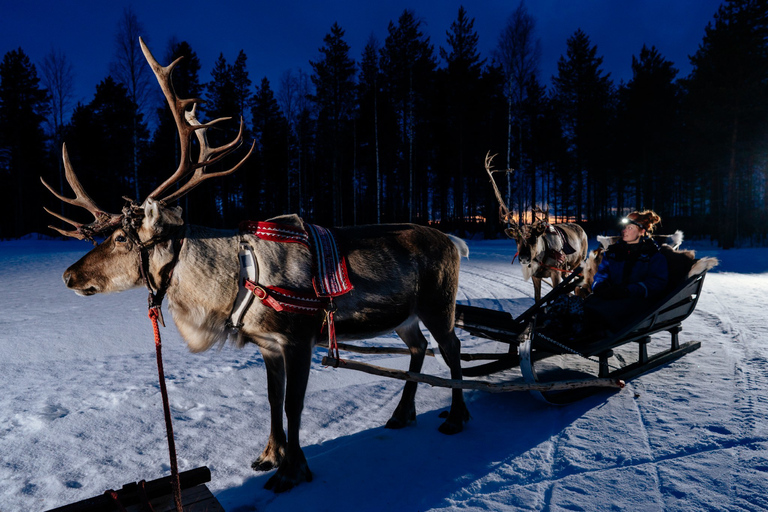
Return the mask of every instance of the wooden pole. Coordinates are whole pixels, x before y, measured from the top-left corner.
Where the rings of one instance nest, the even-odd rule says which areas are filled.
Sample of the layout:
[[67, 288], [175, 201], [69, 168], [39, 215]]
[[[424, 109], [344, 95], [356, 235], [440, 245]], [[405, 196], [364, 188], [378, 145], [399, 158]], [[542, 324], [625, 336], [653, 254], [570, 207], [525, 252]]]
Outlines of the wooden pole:
[[527, 391], [557, 391], [593, 387], [624, 388], [624, 381], [610, 378], [596, 378], [592, 379], [559, 381], [546, 383], [524, 383], [511, 381], [496, 383], [473, 380], [467, 380], [447, 379], [420, 373], [391, 369], [365, 363], [334, 358], [326, 356], [322, 361], [323, 365], [355, 370], [370, 374], [408, 381], [423, 383], [433, 386], [487, 391], [492, 392]]
[[[365, 354], [384, 354], [407, 355], [411, 354], [410, 350], [406, 348], [392, 347], [371, 347], [354, 345], [343, 343], [337, 343], [339, 350], [344, 350], [350, 352]], [[504, 359], [509, 357], [509, 353], [476, 353], [468, 354], [464, 353], [460, 356], [463, 361], [491, 360]], [[433, 349], [427, 349], [425, 353], [426, 356], [435, 357]], [[316, 346], [320, 348], [328, 348], [327, 342], [319, 342]]]

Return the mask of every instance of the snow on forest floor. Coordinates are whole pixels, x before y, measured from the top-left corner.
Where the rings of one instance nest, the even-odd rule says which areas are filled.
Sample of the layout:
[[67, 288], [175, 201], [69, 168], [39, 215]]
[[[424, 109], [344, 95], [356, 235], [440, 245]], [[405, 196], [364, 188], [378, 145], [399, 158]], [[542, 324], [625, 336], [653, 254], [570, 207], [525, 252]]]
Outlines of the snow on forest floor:
[[[228, 346], [201, 354], [190, 354], [173, 325], [162, 330], [165, 364], [181, 471], [206, 464], [213, 472], [209, 486], [228, 512], [285, 510], [382, 511], [444, 511], [591, 510], [676, 511], [706, 510], [755, 511], [768, 509], [768, 249], [719, 250], [699, 244], [698, 256], [717, 256], [723, 263], [708, 274], [696, 312], [682, 325], [681, 341], [701, 340], [700, 350], [630, 382], [622, 392], [600, 394], [565, 407], [546, 406], [525, 393], [494, 394], [465, 392], [472, 419], [461, 434], [446, 437], [438, 432], [439, 413], [449, 405], [450, 390], [420, 385], [417, 397], [418, 424], [396, 432], [382, 428], [400, 398], [401, 381], [321, 366], [324, 350], [316, 349], [300, 437], [315, 479], [279, 496], [262, 488], [270, 474], [254, 473], [249, 467], [267, 440], [269, 421], [264, 364], [256, 348], [235, 349]], [[44, 510], [81, 500], [133, 481], [163, 477], [169, 469], [151, 326], [146, 317], [145, 290], [85, 298], [76, 296], [61, 282], [61, 273], [88, 249], [85, 243], [23, 240], [0, 243], [0, 512]], [[519, 314], [532, 304], [532, 284], [523, 282], [519, 266], [510, 266], [515, 244], [500, 240], [469, 242], [471, 257], [463, 261], [458, 302]], [[505, 351], [504, 347], [457, 330], [465, 351]], [[348, 357], [383, 366], [407, 369], [407, 357], [357, 354]], [[429, 357], [423, 371], [448, 378], [448, 371]], [[394, 334], [367, 341], [371, 345], [403, 346]], [[594, 364], [570, 359], [561, 361], [566, 367]], [[664, 348], [669, 338], [660, 335], [651, 347]], [[512, 370], [502, 378], [512, 378], [520, 372]]]

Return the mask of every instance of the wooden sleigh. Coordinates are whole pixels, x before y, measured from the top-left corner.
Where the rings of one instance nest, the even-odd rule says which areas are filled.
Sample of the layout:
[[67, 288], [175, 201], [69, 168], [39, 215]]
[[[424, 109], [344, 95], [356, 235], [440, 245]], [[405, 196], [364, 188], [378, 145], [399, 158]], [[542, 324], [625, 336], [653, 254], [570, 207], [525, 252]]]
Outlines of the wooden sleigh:
[[[576, 339], [554, 340], [536, 327], [540, 316], [554, 300], [573, 291], [582, 282], [579, 268], [517, 318], [506, 312], [457, 304], [455, 326], [475, 336], [507, 345], [507, 350], [493, 353], [461, 353], [464, 362], [487, 361], [463, 368], [463, 380], [445, 379], [425, 374], [384, 368], [360, 362], [323, 358], [323, 364], [331, 365], [398, 379], [425, 383], [435, 386], [483, 390], [493, 392], [528, 391], [539, 399], [552, 404], [565, 404], [606, 388], [621, 389], [625, 382], [675, 360], [699, 348], [701, 341], [680, 342], [683, 321], [695, 311], [707, 271], [717, 262], [713, 259], [693, 268], [698, 272], [688, 276], [696, 260], [680, 265], [679, 257], [674, 265], [670, 260], [670, 280], [673, 284], [652, 310], [633, 319], [623, 328], [614, 332], [600, 331]], [[586, 378], [545, 380], [539, 369], [542, 361], [559, 355], [564, 359], [589, 360], [594, 370]], [[408, 349], [367, 347], [339, 344], [340, 349], [361, 353], [409, 354]], [[622, 356], [619, 367], [612, 367], [609, 362], [617, 349], [631, 343], [636, 344], [634, 361], [625, 364]], [[485, 378], [519, 367], [520, 377], [505, 381], [490, 381]], [[665, 348], [651, 352], [657, 345], [651, 337], [664, 333], [669, 335]]]
[[[150, 510], [154, 512], [171, 512], [176, 510], [173, 495], [171, 477], [167, 476], [159, 479], [147, 482], [135, 482], [124, 485], [121, 489], [114, 491], [108, 491], [100, 495], [51, 510], [47, 512], [105, 512], [112, 511], [141, 512]], [[203, 466], [179, 473], [183, 511], [188, 512], [224, 512], [223, 508], [212, 494], [205, 484], [211, 480], [211, 473], [208, 467]]]

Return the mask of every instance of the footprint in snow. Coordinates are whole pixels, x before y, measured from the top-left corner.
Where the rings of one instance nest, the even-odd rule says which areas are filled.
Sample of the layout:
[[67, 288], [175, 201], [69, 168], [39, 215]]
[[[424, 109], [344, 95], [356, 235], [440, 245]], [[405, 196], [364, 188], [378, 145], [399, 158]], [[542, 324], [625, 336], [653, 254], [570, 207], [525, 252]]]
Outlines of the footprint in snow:
[[39, 414], [40, 417], [46, 420], [51, 421], [64, 417], [68, 415], [70, 411], [62, 406], [58, 404], [50, 404], [45, 407], [42, 410]]

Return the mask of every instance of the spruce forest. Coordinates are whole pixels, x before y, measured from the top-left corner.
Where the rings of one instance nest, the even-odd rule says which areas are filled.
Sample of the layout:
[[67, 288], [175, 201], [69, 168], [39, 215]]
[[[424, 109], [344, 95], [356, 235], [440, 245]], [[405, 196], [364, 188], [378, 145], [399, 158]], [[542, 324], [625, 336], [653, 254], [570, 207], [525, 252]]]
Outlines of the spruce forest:
[[[233, 229], [244, 219], [262, 220], [284, 213], [297, 213], [308, 221], [327, 226], [395, 222], [429, 223], [461, 235], [497, 236], [502, 232], [496, 199], [484, 168], [486, 153], [496, 154], [495, 165], [497, 184], [519, 220], [525, 222], [534, 205], [548, 208], [551, 220], [581, 222], [589, 236], [615, 232], [618, 218], [632, 210], [652, 208], [663, 217], [663, 231], [682, 229], [688, 237], [709, 237], [725, 248], [765, 244], [768, 240], [768, 0], [725, 0], [707, 27], [698, 49], [690, 56], [692, 71], [686, 77], [649, 42], [632, 57], [632, 79], [617, 84], [603, 67], [599, 49], [581, 29], [573, 33], [552, 77], [540, 77], [536, 22], [522, 3], [510, 12], [502, 34], [482, 34], [499, 40], [491, 55], [480, 55], [471, 10], [460, 8], [443, 41], [430, 41], [416, 12], [407, 10], [390, 23], [382, 41], [372, 36], [361, 55], [352, 55], [342, 26], [332, 25], [306, 70], [286, 70], [277, 83], [252, 78], [243, 50], [233, 60], [221, 55], [211, 71], [202, 70], [194, 48], [183, 40], [151, 48], [163, 65], [183, 56], [173, 75], [175, 90], [181, 98], [202, 97], [201, 120], [233, 117], [208, 132], [214, 146], [235, 138], [240, 116], [246, 124], [244, 152], [255, 141], [255, 153], [235, 175], [209, 181], [181, 200], [188, 223]], [[68, 197], [74, 197], [64, 178], [60, 149], [65, 142], [78, 178], [95, 201], [107, 211], [120, 212], [126, 198], [142, 199], [178, 167], [178, 138], [174, 122], [140, 50], [141, 22], [129, 8], [116, 28], [117, 52], [108, 75], [98, 84], [89, 103], [72, 105], [73, 71], [66, 55], [52, 50], [43, 62], [32, 63], [22, 48], [4, 54], [0, 68], [0, 238], [16, 238], [32, 233], [53, 235], [47, 224], [62, 225], [43, 211], [43, 207], [88, 223], [88, 214], [60, 203], [41, 186], [40, 176]]]

